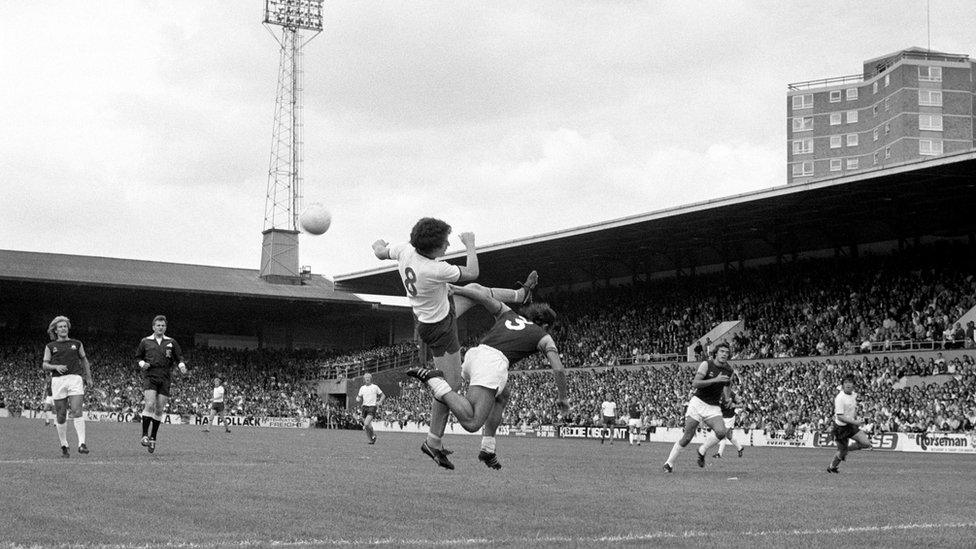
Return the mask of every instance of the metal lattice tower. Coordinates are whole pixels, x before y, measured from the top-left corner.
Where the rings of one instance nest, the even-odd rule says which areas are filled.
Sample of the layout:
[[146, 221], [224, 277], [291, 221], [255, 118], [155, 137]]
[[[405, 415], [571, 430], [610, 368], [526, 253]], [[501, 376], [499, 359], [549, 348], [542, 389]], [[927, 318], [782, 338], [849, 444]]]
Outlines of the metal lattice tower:
[[[267, 188], [260, 276], [268, 282], [293, 284], [300, 283], [302, 274], [298, 266], [298, 220], [302, 206], [302, 179], [301, 172], [303, 136], [302, 93], [302, 48], [323, 30], [322, 0], [266, 0], [264, 24], [280, 46], [280, 58], [273, 137]], [[304, 40], [301, 34], [302, 30], [312, 31], [311, 36]], [[280, 36], [270, 29], [271, 25], [281, 27]]]
[[[273, 136], [266, 199], [264, 230], [275, 229], [297, 230], [302, 198], [302, 180], [301, 171], [303, 138], [302, 87], [302, 48], [322, 31], [322, 0], [266, 0], [265, 25], [281, 26], [280, 36], [269, 30], [280, 46], [280, 57]], [[312, 36], [303, 41], [300, 30], [308, 30], [313, 32]]]

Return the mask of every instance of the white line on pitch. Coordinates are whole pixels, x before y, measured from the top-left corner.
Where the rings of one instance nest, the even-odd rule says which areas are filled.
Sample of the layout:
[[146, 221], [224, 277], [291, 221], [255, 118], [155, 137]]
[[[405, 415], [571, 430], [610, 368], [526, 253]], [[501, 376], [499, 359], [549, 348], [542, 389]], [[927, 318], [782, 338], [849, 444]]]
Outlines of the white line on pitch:
[[[442, 540], [381, 538], [377, 539], [326, 539], [264, 540], [252, 539], [233, 541], [217, 541], [205, 543], [187, 542], [174, 542], [163, 544], [136, 543], [129, 545], [87, 545], [73, 544], [63, 547], [98, 547], [106, 549], [121, 549], [129, 547], [147, 547], [201, 549], [217, 547], [247, 547], [258, 546], [297, 547], [331, 545], [404, 546], [461, 546], [495, 544], [505, 544], [526, 545], [534, 543], [574, 543], [581, 544], [649, 541], [665, 539], [680, 539], [737, 536], [755, 537], [841, 535], [860, 533], [942, 528], [976, 528], [976, 522], [955, 523], [925, 523], [817, 529], [771, 530], [736, 532], [712, 531], [656, 532], [651, 533], [579, 538], [566, 536], [511, 538], [479, 538]], [[21, 546], [0, 543], [0, 548]]]

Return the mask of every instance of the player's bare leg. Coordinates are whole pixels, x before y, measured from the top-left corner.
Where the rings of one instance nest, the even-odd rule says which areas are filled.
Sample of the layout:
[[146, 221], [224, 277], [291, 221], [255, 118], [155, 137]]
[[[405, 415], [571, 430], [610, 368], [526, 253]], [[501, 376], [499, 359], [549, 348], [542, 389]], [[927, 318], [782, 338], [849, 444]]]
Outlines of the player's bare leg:
[[[503, 303], [512, 303], [519, 304], [531, 302], [533, 290], [538, 286], [538, 275], [536, 271], [532, 271], [527, 277], [526, 281], [517, 283], [520, 287], [516, 289], [485, 287], [476, 283], [467, 284], [464, 287], [469, 290], [479, 291]], [[458, 318], [475, 305], [474, 301], [466, 297], [458, 295], [454, 295], [455, 311]]]
[[699, 467], [704, 467], [705, 463], [705, 457], [710, 449], [716, 445], [720, 439], [725, 439], [730, 431], [726, 429], [724, 421], [721, 415], [709, 418], [705, 418], [705, 422], [708, 427], [712, 429], [715, 438], [707, 437], [704, 443], [698, 448], [697, 455]]
[[668, 458], [663, 467], [666, 473], [672, 472], [678, 455], [684, 447], [690, 443], [699, 425], [698, 421], [690, 417], [685, 416], [685, 427], [681, 438], [676, 442], [672, 448]]
[[373, 415], [367, 415], [364, 419], [363, 425], [363, 429], [367, 436], [369, 444], [375, 444], [376, 440], [376, 436], [372, 428]]
[[[431, 415], [431, 423], [426, 443], [432, 448], [440, 450], [442, 446], [442, 440], [446, 427], [449, 411], [448, 406], [432, 398]], [[439, 357], [434, 357], [434, 368], [443, 372], [444, 378], [452, 390], [456, 390], [460, 387], [461, 377], [460, 371], [461, 367], [460, 351], [443, 355]]]
[[848, 453], [852, 451], [856, 451], [866, 449], [874, 449], [867, 434], [862, 431], [858, 431], [855, 435], [850, 438], [846, 443], [836, 442], [839, 451], [836, 454], [827, 470], [829, 472], [835, 473], [839, 472], [838, 468], [840, 463], [845, 460]]
[[495, 404], [496, 390], [476, 385], [469, 386], [466, 395], [462, 396], [452, 390], [444, 394], [443, 387], [439, 390], [434, 388], [435, 382], [427, 382], [435, 392], [435, 397], [440, 398], [454, 414], [463, 428], [469, 432], [477, 432], [485, 423]]

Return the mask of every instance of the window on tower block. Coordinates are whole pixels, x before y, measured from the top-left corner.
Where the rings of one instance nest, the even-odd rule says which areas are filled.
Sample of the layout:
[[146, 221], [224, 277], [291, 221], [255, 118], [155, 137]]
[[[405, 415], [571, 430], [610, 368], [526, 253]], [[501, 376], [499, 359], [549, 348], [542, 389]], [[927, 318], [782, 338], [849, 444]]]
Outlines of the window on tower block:
[[858, 134], [854, 133], [852, 134], [847, 134], [846, 137], [846, 143], [848, 147], [857, 146], [858, 144]]
[[829, 102], [833, 103], [842, 101], [841, 100], [841, 91], [839, 90], [831, 90], [829, 93]]
[[802, 94], [793, 96], [792, 101], [792, 108], [795, 110], [800, 109], [813, 108], [813, 94]]
[[854, 170], [859, 168], [859, 159], [857, 158], [850, 158], [846, 159], [846, 169], [849, 170]]
[[830, 159], [829, 169], [833, 172], [834, 171], [840, 171], [842, 167], [842, 160], [840, 159]]
[[941, 155], [943, 151], [942, 140], [919, 139], [919, 155]]
[[830, 148], [840, 148], [842, 145], [842, 140], [841, 136], [837, 135], [833, 135], [835, 136], [830, 136]]
[[942, 67], [938, 66], [918, 66], [919, 81], [936, 82], [942, 82]]
[[849, 123], [856, 123], [858, 120], [858, 111], [856, 110], [851, 110], [846, 112], [846, 122]]
[[813, 138], [798, 140], [793, 141], [793, 154], [797, 155], [800, 154], [808, 154], [814, 152]]
[[922, 130], [943, 131], [943, 119], [942, 115], [930, 114], [919, 114], [919, 129]]
[[943, 106], [942, 91], [933, 90], [919, 90], [919, 105], [928, 106]]
[[792, 127], [794, 132], [810, 131], [814, 129], [814, 124], [812, 115], [809, 117], [801, 117], [793, 118]]
[[846, 91], [846, 100], [849, 101], [857, 100], [858, 98], [858, 88], [848, 88]]
[[829, 118], [829, 124], [832, 126], [841, 124], [842, 120], [841, 113], [837, 112], [838, 113], [830, 113]]

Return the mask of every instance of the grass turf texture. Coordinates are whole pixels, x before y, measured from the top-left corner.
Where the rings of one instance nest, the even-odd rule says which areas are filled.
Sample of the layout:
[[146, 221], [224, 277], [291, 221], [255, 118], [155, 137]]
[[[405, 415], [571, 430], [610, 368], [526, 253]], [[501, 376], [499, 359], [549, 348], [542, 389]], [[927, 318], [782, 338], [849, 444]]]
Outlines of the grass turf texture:
[[499, 437], [497, 450], [504, 469], [494, 472], [476, 460], [480, 437], [446, 436], [457, 470], [443, 471], [419, 451], [423, 436], [379, 432], [378, 444], [369, 446], [362, 431], [238, 428], [228, 435], [218, 428], [207, 434], [192, 426], [162, 426], [155, 455], [139, 445], [140, 425], [88, 422], [89, 456], [78, 455], [71, 427], [72, 458], [60, 459], [56, 431], [37, 420], [0, 419], [0, 547], [23, 545], [166, 545], [187, 547], [297, 545], [482, 546], [735, 546], [762, 547], [847, 545], [900, 546], [973, 546], [976, 542], [976, 456], [854, 451], [835, 476], [824, 471], [832, 454], [829, 450], [748, 448], [740, 460], [730, 448], [721, 460], [710, 458], [704, 471], [696, 466], [693, 445], [684, 450], [673, 475], [660, 471], [671, 444], [601, 445], [596, 441]]

